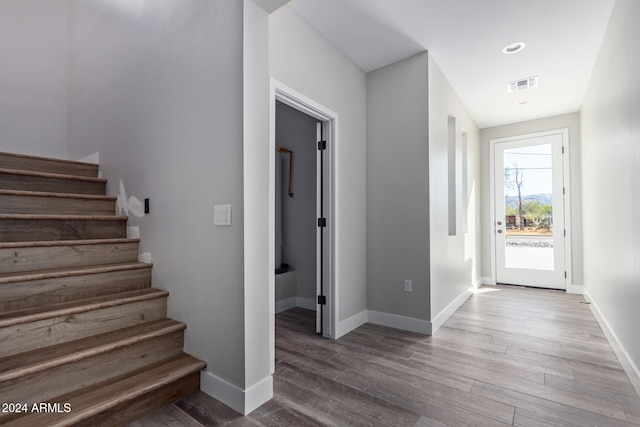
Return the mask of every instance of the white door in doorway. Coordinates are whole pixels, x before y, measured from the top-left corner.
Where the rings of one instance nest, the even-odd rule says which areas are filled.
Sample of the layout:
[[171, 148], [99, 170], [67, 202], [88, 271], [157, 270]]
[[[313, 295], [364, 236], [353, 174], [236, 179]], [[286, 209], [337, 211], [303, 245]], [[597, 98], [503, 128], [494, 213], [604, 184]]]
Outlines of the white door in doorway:
[[563, 158], [568, 134], [566, 130], [557, 131], [491, 141], [493, 154], [495, 263], [496, 282], [501, 283], [559, 289], [566, 289], [566, 274], [565, 182], [565, 163]]

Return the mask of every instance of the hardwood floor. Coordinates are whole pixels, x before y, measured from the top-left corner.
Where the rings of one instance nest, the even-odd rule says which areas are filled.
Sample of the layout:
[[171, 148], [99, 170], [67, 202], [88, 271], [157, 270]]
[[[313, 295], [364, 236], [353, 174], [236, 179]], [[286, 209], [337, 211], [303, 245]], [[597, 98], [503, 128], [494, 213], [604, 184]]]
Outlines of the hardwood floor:
[[431, 337], [368, 324], [336, 341], [319, 338], [313, 333], [315, 314], [300, 308], [281, 313], [276, 317], [276, 369], [273, 399], [244, 418], [202, 392], [198, 392], [133, 423], [129, 427], [162, 426], [440, 426], [640, 426], [640, 399], [583, 298], [558, 291], [499, 286], [484, 288], [473, 296]]

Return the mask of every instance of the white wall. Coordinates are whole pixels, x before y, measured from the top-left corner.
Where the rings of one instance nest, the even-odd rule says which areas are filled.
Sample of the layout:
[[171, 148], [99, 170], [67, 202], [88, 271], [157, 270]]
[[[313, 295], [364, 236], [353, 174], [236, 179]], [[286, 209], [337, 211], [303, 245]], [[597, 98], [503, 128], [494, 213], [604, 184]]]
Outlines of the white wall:
[[[479, 130], [457, 95], [431, 56], [429, 55], [429, 195], [431, 318], [435, 329], [469, 296], [468, 292], [478, 277], [481, 254], [478, 246], [480, 238], [479, 191]], [[449, 174], [448, 121], [453, 116], [456, 120], [455, 136], [456, 140], [456, 176], [455, 180], [457, 212], [453, 216], [453, 221], [457, 222], [456, 235], [449, 235], [449, 195], [447, 183]], [[467, 135], [467, 194], [462, 194], [465, 188], [462, 184], [462, 132]], [[466, 207], [466, 215], [462, 210]]]
[[69, 72], [69, 14], [67, 1], [51, 0], [1, 0], [0, 8], [0, 151], [63, 158], [67, 158], [68, 148], [67, 115]]
[[366, 86], [364, 73], [315, 31], [287, 5], [270, 15], [270, 70], [272, 78], [340, 115], [337, 133], [335, 175], [337, 181], [335, 190], [336, 206], [335, 216], [336, 236], [336, 254], [335, 277], [337, 292], [337, 315], [340, 322], [366, 311], [366, 265], [366, 119], [365, 114]]
[[[428, 74], [429, 60], [426, 52], [368, 73], [367, 78], [367, 209], [368, 307], [371, 311], [426, 321], [430, 321], [430, 286], [429, 219]], [[413, 290], [410, 294], [403, 291], [403, 279], [412, 280]]]
[[293, 199], [288, 195], [289, 175], [289, 153], [275, 153], [281, 160], [281, 184], [282, 222], [282, 261], [296, 271], [296, 296], [312, 300], [316, 299], [316, 167], [317, 147], [316, 126], [317, 120], [282, 103], [277, 103], [276, 112], [276, 147], [283, 147], [293, 151], [292, 191], [294, 195]]
[[[245, 288], [244, 265], [253, 262], [244, 260], [243, 154], [243, 2], [219, 0], [191, 0], [178, 2], [148, 1], [77, 0], [71, 2], [71, 22], [70, 155], [76, 159], [99, 150], [102, 170], [110, 181], [108, 191], [114, 195], [119, 179], [123, 180], [130, 195], [150, 199], [151, 214], [141, 219], [131, 218], [129, 223], [141, 227], [142, 251], [151, 251], [154, 262], [154, 287], [170, 290], [169, 316], [187, 323], [185, 350], [206, 361], [208, 373], [239, 392], [269, 374], [267, 305], [252, 318], [245, 318], [245, 292], [258, 300], [266, 296]], [[232, 204], [232, 226], [213, 226], [213, 205]], [[250, 376], [246, 371], [244, 351], [251, 351], [257, 359]], [[251, 342], [252, 348], [245, 349], [245, 335], [265, 337]], [[257, 331], [250, 328], [260, 321]], [[260, 283], [266, 295], [268, 287]]]
[[640, 290], [640, 242], [638, 228], [638, 215], [640, 208], [639, 166], [640, 162], [640, 84], [637, 77], [640, 72], [640, 58], [637, 45], [628, 41], [640, 39], [640, 27], [636, 24], [640, 12], [640, 2], [633, 0], [617, 0], [581, 110], [583, 210], [584, 242], [584, 285], [593, 302], [606, 320], [638, 372], [640, 367], [640, 341], [638, 337]]
[[[270, 81], [269, 74], [268, 13], [251, 0], [243, 0], [242, 84], [243, 114], [242, 174], [244, 211], [244, 377], [244, 386], [241, 390], [233, 389], [223, 395], [217, 390], [225, 387], [224, 381], [218, 377], [207, 376], [207, 389], [218, 398], [243, 414], [249, 413], [273, 396], [273, 384], [272, 375], [275, 369], [274, 268], [273, 237], [274, 211], [272, 189], [275, 177], [273, 173], [274, 149], [270, 144]], [[221, 103], [228, 101], [222, 96]], [[225, 4], [235, 3], [227, 0]]]
[[571, 194], [571, 226], [572, 244], [571, 248], [572, 260], [572, 284], [579, 286], [583, 285], [582, 236], [582, 207], [581, 162], [580, 157], [581, 147], [580, 124], [580, 114], [576, 112], [568, 114], [506, 125], [482, 129], [480, 133], [480, 154], [481, 182], [480, 193], [487, 196], [482, 198], [481, 214], [483, 219], [481, 227], [482, 231], [482, 253], [486, 254], [482, 259], [481, 274], [485, 281], [495, 280], [491, 275], [491, 239], [493, 239], [493, 228], [491, 222], [491, 203], [488, 196], [490, 192], [490, 140], [494, 139], [521, 135], [565, 128], [569, 129], [570, 182]]

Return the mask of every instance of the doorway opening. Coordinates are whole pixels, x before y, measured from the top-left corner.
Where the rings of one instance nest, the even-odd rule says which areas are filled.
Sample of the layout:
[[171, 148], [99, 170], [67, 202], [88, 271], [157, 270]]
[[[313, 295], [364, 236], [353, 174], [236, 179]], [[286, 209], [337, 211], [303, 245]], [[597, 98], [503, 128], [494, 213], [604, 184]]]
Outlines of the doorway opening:
[[272, 132], [274, 191], [272, 198], [274, 205], [274, 234], [273, 238], [275, 285], [275, 314], [298, 306], [315, 312], [315, 332], [329, 338], [333, 338], [335, 322], [334, 255], [334, 177], [333, 173], [334, 131], [337, 117], [328, 110], [292, 90], [274, 82], [273, 87]]
[[491, 140], [492, 215], [494, 234], [492, 242], [493, 272], [496, 283], [559, 289], [565, 290], [570, 282], [570, 237], [568, 219], [568, 172], [568, 130], [553, 131]]

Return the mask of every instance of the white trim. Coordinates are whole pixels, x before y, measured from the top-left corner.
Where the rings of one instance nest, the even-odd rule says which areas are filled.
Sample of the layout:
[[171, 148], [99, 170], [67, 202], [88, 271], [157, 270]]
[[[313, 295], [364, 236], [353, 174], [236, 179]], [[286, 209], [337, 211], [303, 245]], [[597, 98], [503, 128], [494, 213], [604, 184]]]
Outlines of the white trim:
[[472, 287], [464, 291], [457, 297], [431, 321], [417, 319], [404, 316], [368, 310], [363, 311], [337, 324], [336, 331], [336, 339], [341, 337], [367, 323], [370, 323], [423, 334], [431, 335], [437, 331], [442, 325], [472, 294]]
[[574, 290], [572, 268], [572, 240], [573, 236], [571, 222], [571, 197], [570, 148], [570, 141], [569, 128], [562, 129], [563, 141], [562, 145], [563, 149], [563, 174], [564, 196], [563, 200], [564, 204], [564, 224], [566, 232], [564, 244], [565, 258], [565, 270], [566, 274], [565, 283], [565, 292], [576, 293], [578, 292], [569, 292]]
[[243, 415], [246, 415], [269, 400], [273, 397], [273, 377], [271, 376], [265, 378], [261, 381], [245, 390], [243, 390], [236, 386], [222, 379], [207, 371], [201, 371], [201, 390]]
[[492, 277], [482, 277], [479, 279], [479, 283], [482, 285], [496, 286], [496, 283], [494, 278]]
[[428, 335], [432, 335], [432, 324], [430, 321], [406, 317], [404, 316], [368, 310], [368, 322], [371, 323], [389, 327], [423, 334]]
[[[335, 328], [338, 322], [337, 314], [339, 300], [335, 297], [338, 293], [339, 285], [337, 278], [338, 265], [337, 261], [338, 251], [336, 242], [338, 234], [338, 220], [336, 216], [338, 195], [338, 184], [339, 180], [336, 167], [338, 160], [337, 150], [338, 142], [338, 125], [339, 119], [336, 113], [275, 79], [271, 78], [271, 110], [270, 149], [275, 151], [275, 100], [279, 101], [320, 121], [325, 123], [327, 147], [325, 154], [325, 166], [328, 173], [325, 177], [328, 183], [325, 187], [325, 216], [327, 220], [327, 226], [325, 230], [325, 251], [324, 258], [326, 270], [324, 276], [326, 282], [324, 290], [327, 301], [324, 311], [324, 337], [335, 338]], [[275, 187], [270, 185], [270, 197], [273, 198], [275, 193]], [[273, 348], [275, 345], [275, 335], [273, 335]], [[275, 171], [271, 170], [269, 175], [274, 175]], [[275, 252], [273, 245], [271, 251]]]
[[296, 307], [304, 308], [305, 309], [309, 310], [316, 311], [317, 305], [317, 301], [312, 298], [296, 297]]
[[490, 228], [492, 232], [490, 240], [491, 249], [490, 253], [491, 265], [491, 278], [492, 283], [483, 283], [486, 284], [496, 284], [496, 265], [495, 224], [496, 220], [495, 205], [495, 147], [496, 143], [541, 137], [558, 134], [563, 135], [562, 145], [564, 149], [563, 161], [563, 185], [565, 190], [564, 199], [564, 226], [566, 231], [566, 235], [564, 247], [565, 259], [565, 270], [567, 274], [565, 281], [565, 290], [573, 289], [572, 282], [573, 278], [572, 271], [572, 255], [571, 248], [572, 244], [571, 219], [570, 164], [569, 158], [570, 154], [570, 141], [569, 128], [561, 128], [552, 130], [511, 136], [491, 139], [489, 140], [490, 156], [490, 192]]
[[335, 339], [337, 339], [362, 326], [368, 322], [369, 318], [367, 309], [363, 311], [358, 313], [343, 321], [339, 322], [336, 326]]
[[275, 307], [275, 314], [285, 311], [289, 310], [293, 308], [297, 307], [297, 297], [291, 297], [283, 300], [277, 301], [276, 300]]
[[136, 239], [140, 238], [140, 227], [138, 226], [127, 226], [126, 233], [127, 240], [128, 239]]
[[464, 291], [450, 303], [450, 304], [434, 317], [431, 323], [431, 334], [434, 334], [454, 312], [472, 295], [473, 288], [469, 288]]
[[581, 295], [585, 293], [583, 285], [579, 285], [573, 284], [568, 283], [567, 286], [566, 292], [569, 294], [577, 294]]
[[309, 310], [316, 311], [316, 307], [317, 305], [315, 300], [311, 298], [297, 297], [291, 297], [286, 299], [280, 300], [275, 302], [275, 314], [298, 307]]
[[601, 312], [588, 291], [589, 290], [585, 288], [583, 293], [586, 301], [590, 303], [591, 310], [618, 358], [634, 388], [640, 398], [640, 370], [634, 363], [618, 339], [615, 333]]
[[497, 285], [496, 278], [497, 277], [496, 270], [496, 246], [495, 242], [496, 224], [495, 201], [495, 145], [494, 140], [489, 139], [489, 144], [490, 152], [489, 156], [490, 166], [489, 176], [490, 180], [489, 186], [490, 218], [490, 235], [489, 239], [490, 243], [490, 257], [491, 277], [487, 278], [483, 278], [483, 284], [489, 284]]
[[99, 164], [99, 152], [96, 152], [78, 160], [77, 161], [86, 163]]
[[245, 390], [244, 409], [243, 416], [248, 414], [273, 398], [273, 377], [270, 375]]

